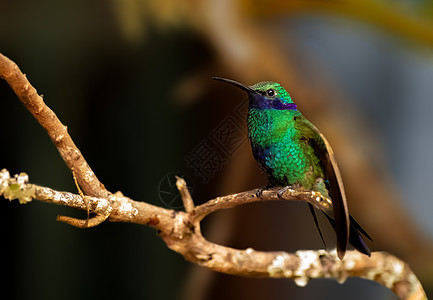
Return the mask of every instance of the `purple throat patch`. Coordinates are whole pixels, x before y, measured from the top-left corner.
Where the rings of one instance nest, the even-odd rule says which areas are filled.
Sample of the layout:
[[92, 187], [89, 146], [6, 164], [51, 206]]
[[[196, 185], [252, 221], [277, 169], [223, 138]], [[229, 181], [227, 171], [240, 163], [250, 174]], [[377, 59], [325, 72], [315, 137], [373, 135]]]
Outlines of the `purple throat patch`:
[[278, 101], [273, 101], [271, 104], [271, 105], [273, 109], [282, 110], [295, 110], [297, 109], [297, 105], [294, 103], [285, 103]]

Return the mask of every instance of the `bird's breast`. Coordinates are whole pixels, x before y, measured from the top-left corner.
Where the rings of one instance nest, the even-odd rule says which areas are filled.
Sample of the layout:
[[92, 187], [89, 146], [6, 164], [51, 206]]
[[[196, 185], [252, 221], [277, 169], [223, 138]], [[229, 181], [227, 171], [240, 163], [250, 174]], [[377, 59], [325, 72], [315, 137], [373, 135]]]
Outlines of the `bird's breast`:
[[319, 160], [311, 146], [308, 142], [296, 128], [294, 113], [283, 111], [258, 111], [250, 110], [248, 117], [248, 129], [253, 155], [264, 173], [268, 175], [271, 180], [281, 185], [291, 185], [298, 184], [306, 188], [310, 188], [314, 185], [317, 178], [324, 175]]

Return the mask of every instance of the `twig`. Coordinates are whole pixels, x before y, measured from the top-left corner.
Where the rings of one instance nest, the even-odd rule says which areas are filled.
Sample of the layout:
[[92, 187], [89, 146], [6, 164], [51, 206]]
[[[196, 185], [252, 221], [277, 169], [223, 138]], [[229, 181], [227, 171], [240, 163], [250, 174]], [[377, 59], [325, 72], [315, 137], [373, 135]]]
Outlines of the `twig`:
[[180, 177], [176, 176], [177, 182], [176, 180], [176, 185], [179, 191], [180, 192], [184, 207], [186, 211], [187, 212], [191, 212], [194, 208], [195, 207], [191, 196], [186, 183], [184, 179]]
[[264, 191], [261, 198], [257, 198], [255, 190], [216, 198], [195, 207], [184, 180], [179, 177], [176, 184], [181, 194], [186, 212], [165, 209], [143, 202], [133, 200], [118, 192], [113, 194], [106, 190], [91, 169], [67, 132], [67, 128], [61, 123], [52, 110], [48, 108], [15, 63], [0, 54], [0, 77], [6, 80], [26, 107], [47, 131], [62, 157], [74, 175], [84, 193], [79, 195], [67, 192], [61, 192], [28, 183], [28, 176], [24, 173], [11, 177], [6, 169], [0, 170], [0, 195], [10, 200], [17, 199], [22, 203], [26, 203], [34, 199], [84, 210], [89, 210], [97, 215], [89, 220], [82, 220], [61, 216], [58, 220], [80, 227], [89, 227], [98, 225], [105, 220], [143, 224], [150, 226], [156, 229], [169, 248], [177, 252], [189, 261], [216, 271], [248, 277], [282, 277], [294, 279], [297, 284], [303, 286], [312, 278], [333, 278], [341, 282], [348, 277], [356, 276], [379, 282], [395, 292], [402, 299], [427, 299], [422, 286], [407, 264], [387, 253], [375, 252], [370, 258], [355, 251], [348, 251], [344, 260], [340, 261], [334, 252], [330, 253], [324, 250], [311, 251], [301, 250], [293, 254], [284, 252], [269, 252], [257, 251], [251, 248], [240, 250], [211, 243], [202, 236], [200, 229], [200, 221], [206, 216], [214, 211], [252, 202], [274, 200], [302, 200], [314, 204], [326, 205], [330, 200], [316, 192], [289, 189], [279, 198], [277, 189]]

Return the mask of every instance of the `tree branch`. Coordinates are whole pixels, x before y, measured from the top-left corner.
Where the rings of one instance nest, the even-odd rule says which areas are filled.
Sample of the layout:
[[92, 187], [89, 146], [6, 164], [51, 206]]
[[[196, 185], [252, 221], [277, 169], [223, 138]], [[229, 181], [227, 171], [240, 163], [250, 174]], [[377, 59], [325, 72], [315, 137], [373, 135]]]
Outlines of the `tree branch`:
[[99, 181], [70, 137], [65, 126], [59, 120], [52, 110], [48, 108], [15, 63], [0, 54], [0, 77], [6, 80], [26, 107], [47, 131], [84, 193], [79, 195], [67, 192], [62, 192], [28, 183], [28, 176], [23, 173], [11, 177], [6, 169], [0, 170], [0, 194], [9, 200], [18, 199], [20, 203], [26, 203], [34, 199], [96, 213], [96, 217], [85, 221], [62, 216], [57, 219], [79, 227], [89, 227], [98, 225], [106, 219], [117, 222], [127, 222], [147, 225], [156, 229], [169, 248], [177, 252], [189, 261], [207, 268], [224, 273], [249, 277], [258, 277], [291, 278], [300, 286], [306, 285], [311, 278], [333, 278], [341, 282], [350, 277], [361, 277], [381, 283], [393, 291], [402, 299], [427, 299], [422, 286], [407, 264], [387, 253], [375, 252], [370, 258], [355, 251], [348, 251], [344, 259], [339, 261], [334, 250], [330, 253], [324, 250], [300, 250], [295, 253], [257, 251], [251, 248], [240, 250], [208, 242], [202, 235], [200, 229], [200, 221], [206, 216], [214, 211], [252, 202], [274, 200], [302, 200], [314, 204], [320, 201], [322, 206], [331, 203], [329, 199], [316, 192], [289, 189], [280, 197], [277, 189], [266, 190], [259, 199], [256, 195], [257, 189], [217, 198], [195, 207], [184, 180], [178, 177], [176, 184], [182, 197], [186, 212], [158, 207], [144, 202], [132, 200], [119, 192], [113, 194], [107, 191]]
[[[107, 197], [111, 194], [98, 179], [75, 144], [67, 131], [67, 126], [63, 125], [55, 114], [44, 102], [42, 96], [39, 95], [36, 90], [29, 82], [26, 77], [15, 63], [0, 52], [0, 78], [4, 79], [10, 86], [21, 101], [39, 123], [47, 132], [66, 164], [73, 174], [76, 181], [86, 195], [98, 197]], [[96, 226], [105, 220], [104, 216], [108, 216], [108, 212], [104, 212], [103, 214], [95, 216], [92, 220], [81, 220], [68, 217], [59, 216], [58, 220], [82, 228]]]
[[78, 183], [85, 194], [97, 197], [107, 197], [109, 193], [98, 179], [71, 138], [67, 131], [67, 127], [61, 123], [56, 115], [44, 102], [42, 97], [37, 93], [36, 89], [32, 86], [16, 64], [4, 55], [0, 53], [0, 78], [3, 78], [10, 86], [21, 101], [34, 117], [47, 132], [49, 136], [57, 148], [61, 156], [66, 163], [68, 167], [75, 175]]
[[[89, 208], [92, 212], [101, 214], [110, 211], [108, 220], [113, 221], [134, 223], [147, 225], [155, 228], [168, 247], [182, 255], [189, 261], [210, 269], [220, 272], [248, 277], [292, 278], [300, 286], [306, 285], [311, 278], [333, 278], [341, 282], [350, 277], [359, 277], [375, 281], [382, 284], [392, 290], [402, 299], [426, 299], [422, 286], [407, 264], [392, 255], [382, 252], [374, 252], [370, 258], [356, 251], [348, 251], [343, 261], [339, 260], [334, 250], [330, 253], [324, 250], [300, 250], [293, 254], [281, 251], [273, 252], [257, 251], [251, 248], [240, 250], [215, 244], [208, 241], [202, 236], [199, 223], [203, 217], [214, 211], [252, 202], [282, 199], [291, 201], [298, 200], [298, 194], [305, 195], [309, 192], [288, 190], [289, 195], [279, 198], [277, 189], [264, 191], [261, 198], [257, 198], [256, 190], [215, 198], [193, 209], [188, 213], [154, 206], [143, 202], [135, 201], [119, 193], [113, 194], [106, 198], [83, 196], [67, 192], [61, 192], [28, 183], [28, 175], [22, 173], [11, 178], [7, 170], [3, 169], [0, 173], [0, 194], [9, 200], [17, 199], [22, 203], [30, 202], [32, 198], [40, 201], [62, 205], [83, 210]], [[185, 196], [187, 189], [184, 180], [179, 178], [177, 182], [181, 195]]]

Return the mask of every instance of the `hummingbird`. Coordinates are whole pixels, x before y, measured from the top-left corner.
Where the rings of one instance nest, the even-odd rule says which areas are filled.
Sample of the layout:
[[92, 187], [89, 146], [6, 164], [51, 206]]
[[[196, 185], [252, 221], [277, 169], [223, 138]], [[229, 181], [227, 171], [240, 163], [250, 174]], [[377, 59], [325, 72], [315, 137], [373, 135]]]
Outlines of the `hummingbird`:
[[[268, 177], [268, 187], [275, 186], [282, 186], [278, 193], [280, 196], [289, 188], [318, 192], [325, 197], [331, 199], [332, 205], [315, 205], [326, 217], [336, 232], [337, 247], [337, 254], [340, 259], [344, 257], [348, 243], [363, 254], [370, 256], [371, 252], [363, 239], [362, 235], [371, 240], [371, 238], [349, 213], [345, 192], [341, 175], [335, 159], [333, 150], [324, 135], [308, 120], [301, 113], [289, 94], [280, 84], [270, 81], [259, 82], [251, 86], [245, 85], [230, 79], [213, 77], [213, 79], [231, 84], [248, 93], [249, 103], [247, 119], [248, 135], [254, 157], [263, 173]], [[313, 205], [308, 203], [313, 218], [323, 243], [325, 244], [316, 216]], [[259, 190], [258, 195], [259, 197], [263, 190]]]

